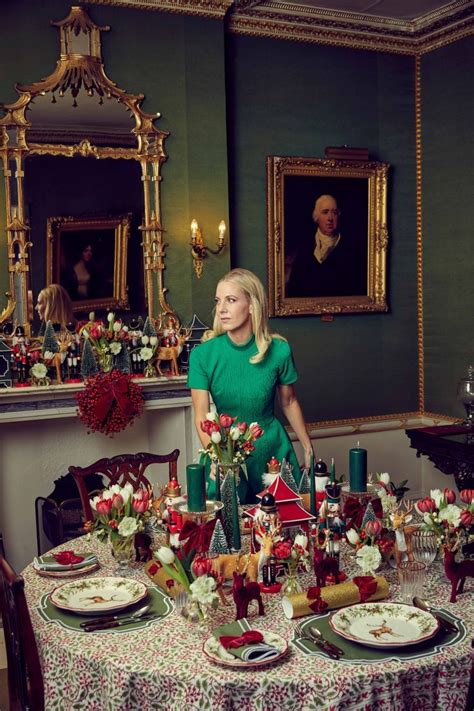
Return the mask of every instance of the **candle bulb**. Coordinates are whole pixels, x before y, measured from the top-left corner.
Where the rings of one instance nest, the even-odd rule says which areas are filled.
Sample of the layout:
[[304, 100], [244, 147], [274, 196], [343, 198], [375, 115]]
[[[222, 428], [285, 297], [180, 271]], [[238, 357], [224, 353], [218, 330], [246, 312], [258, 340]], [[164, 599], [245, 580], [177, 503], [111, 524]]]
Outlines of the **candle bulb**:
[[367, 450], [360, 447], [357, 441], [357, 447], [349, 450], [349, 470], [350, 492], [365, 492], [367, 489]]
[[335, 463], [334, 458], [331, 458], [331, 482], [334, 483], [335, 483], [336, 479], [335, 472]]
[[315, 516], [317, 514], [316, 499], [315, 472], [314, 474], [314, 453], [312, 452], [310, 456], [310, 467], [309, 471], [310, 485], [310, 513]]
[[187, 492], [187, 501], [188, 511], [195, 512], [202, 512], [206, 510], [206, 497], [205, 493], [206, 489], [205, 484], [205, 469], [202, 464], [193, 464], [187, 465], [186, 470]]

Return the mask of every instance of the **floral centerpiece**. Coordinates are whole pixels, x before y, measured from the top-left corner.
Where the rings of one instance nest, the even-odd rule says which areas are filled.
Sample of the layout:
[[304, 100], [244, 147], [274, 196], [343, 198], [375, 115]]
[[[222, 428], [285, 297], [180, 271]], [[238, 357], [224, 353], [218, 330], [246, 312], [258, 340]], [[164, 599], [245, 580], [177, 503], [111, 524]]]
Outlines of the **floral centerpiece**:
[[280, 563], [284, 564], [287, 570], [287, 576], [282, 587], [282, 592], [286, 594], [296, 593], [301, 591], [301, 587], [297, 579], [298, 570], [309, 571], [310, 567], [308, 545], [308, 538], [304, 533], [300, 532], [295, 536], [294, 541], [288, 540], [278, 541], [273, 548], [273, 554]]
[[95, 520], [87, 525], [89, 531], [96, 530], [98, 538], [102, 541], [109, 540], [114, 556], [120, 564], [127, 564], [130, 560], [133, 553], [134, 535], [143, 530], [146, 520], [151, 516], [152, 500], [152, 491], [146, 487], [141, 487], [135, 491], [129, 482], [122, 487], [117, 484], [112, 485], [90, 500], [90, 504], [95, 514]]
[[119, 319], [116, 320], [114, 312], [109, 312], [107, 316], [107, 324], [100, 320], [95, 321], [95, 315], [92, 311], [89, 315], [89, 321], [82, 327], [81, 332], [84, 339], [88, 339], [93, 348], [102, 371], [109, 372], [113, 367], [115, 358], [124, 352], [127, 347], [129, 339], [128, 327]]
[[381, 564], [383, 556], [389, 553], [393, 547], [393, 541], [387, 536], [381, 520], [377, 519], [367, 521], [359, 530], [352, 528], [346, 531], [346, 538], [348, 542], [356, 551], [356, 561], [364, 574], [374, 575], [374, 573]]
[[446, 487], [443, 491], [436, 489], [430, 491], [430, 495], [422, 499], [415, 504], [415, 508], [423, 518], [422, 530], [433, 531], [437, 536], [438, 545], [449, 545], [458, 539], [459, 534], [469, 535], [474, 524], [474, 489], [466, 489], [460, 492], [460, 499], [465, 506], [459, 506], [455, 503], [457, 494], [452, 490]]
[[236, 418], [226, 414], [218, 414], [211, 411], [200, 424], [202, 431], [209, 435], [210, 441], [206, 448], [201, 451], [207, 455], [215, 462], [242, 464], [245, 460], [255, 449], [253, 442], [264, 434], [263, 429], [255, 422], [248, 425], [244, 422], [236, 422]]

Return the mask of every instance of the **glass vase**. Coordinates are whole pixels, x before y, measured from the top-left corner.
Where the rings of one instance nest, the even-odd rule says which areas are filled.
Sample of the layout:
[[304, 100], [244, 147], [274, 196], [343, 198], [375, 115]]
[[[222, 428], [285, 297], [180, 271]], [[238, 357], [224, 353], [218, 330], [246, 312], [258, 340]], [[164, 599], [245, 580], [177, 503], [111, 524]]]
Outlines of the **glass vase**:
[[110, 547], [112, 556], [117, 563], [117, 568], [120, 570], [126, 570], [133, 561], [135, 552], [134, 545], [134, 541], [135, 535], [133, 534], [125, 537], [118, 534], [112, 534], [109, 538]]
[[281, 593], [284, 595], [290, 595], [298, 593], [302, 591], [302, 588], [299, 581], [298, 576], [297, 569], [297, 565], [293, 563], [287, 563], [287, 571], [286, 576], [281, 588]]

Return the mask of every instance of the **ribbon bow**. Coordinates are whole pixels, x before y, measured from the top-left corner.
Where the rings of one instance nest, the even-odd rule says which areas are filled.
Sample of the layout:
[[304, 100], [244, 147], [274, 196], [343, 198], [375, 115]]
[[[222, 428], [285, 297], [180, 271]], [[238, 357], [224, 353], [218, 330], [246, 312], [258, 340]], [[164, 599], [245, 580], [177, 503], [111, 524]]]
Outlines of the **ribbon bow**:
[[216, 523], [216, 518], [203, 524], [198, 524], [194, 521], [186, 520], [179, 534], [179, 541], [186, 541], [183, 546], [183, 550], [187, 556], [194, 548], [197, 552], [202, 552], [208, 550], [214, 528]]
[[[361, 526], [366, 506], [361, 504], [357, 498], [353, 497], [349, 497], [346, 501], [344, 508], [344, 517], [349, 520], [350, 526], [354, 526], [358, 528]], [[374, 512], [377, 518], [382, 518], [383, 514], [382, 506], [380, 498], [379, 497], [373, 498], [371, 502], [373, 507]]]
[[220, 636], [219, 641], [224, 648], [227, 649], [231, 648], [236, 649], [243, 646], [259, 643], [264, 641], [263, 634], [255, 630], [245, 631], [241, 636]]
[[119, 378], [112, 382], [103, 383], [103, 391], [101, 395], [98, 399], [95, 406], [95, 413], [102, 423], [106, 419], [115, 400], [125, 417], [129, 418], [136, 414], [135, 407], [128, 397], [129, 391], [129, 384], [127, 378]]
[[53, 556], [59, 565], [71, 565], [79, 563], [84, 560], [84, 556], [77, 555], [72, 551], [68, 550], [53, 554]]
[[313, 586], [308, 589], [307, 594], [307, 600], [313, 600], [313, 602], [309, 603], [309, 607], [316, 613], [322, 613], [327, 609], [328, 605], [321, 597], [321, 588], [318, 586]]
[[375, 577], [371, 576], [358, 576], [352, 579], [357, 586], [359, 590], [360, 599], [361, 603], [366, 601], [376, 592], [378, 583]]

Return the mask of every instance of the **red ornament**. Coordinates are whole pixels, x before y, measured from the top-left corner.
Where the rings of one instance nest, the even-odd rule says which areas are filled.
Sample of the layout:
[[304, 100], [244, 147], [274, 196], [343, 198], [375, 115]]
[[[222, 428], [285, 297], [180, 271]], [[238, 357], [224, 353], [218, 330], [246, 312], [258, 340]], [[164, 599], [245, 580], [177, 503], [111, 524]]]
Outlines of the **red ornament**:
[[85, 389], [76, 395], [78, 406], [78, 415], [91, 432], [98, 431], [110, 436], [121, 431], [133, 423], [134, 419], [142, 413], [144, 399], [141, 387], [132, 381], [132, 376], [115, 369], [107, 373], [100, 372], [86, 381]]

